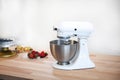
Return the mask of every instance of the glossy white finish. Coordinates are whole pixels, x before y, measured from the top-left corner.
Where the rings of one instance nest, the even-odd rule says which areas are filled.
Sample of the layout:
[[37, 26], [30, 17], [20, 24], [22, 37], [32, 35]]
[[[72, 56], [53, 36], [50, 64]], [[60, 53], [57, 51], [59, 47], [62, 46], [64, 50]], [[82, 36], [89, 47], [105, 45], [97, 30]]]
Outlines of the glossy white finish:
[[54, 64], [53, 65], [54, 68], [62, 69], [67, 70], [77, 69], [81, 69], [94, 68], [95, 66], [95, 65], [90, 59], [88, 50], [87, 45], [87, 39], [89, 36], [93, 31], [93, 27], [91, 23], [87, 22], [64, 22], [60, 25], [53, 28], [56, 28], [57, 32], [57, 36], [64, 37], [72, 37], [73, 35], [77, 35], [78, 40], [79, 44], [77, 53], [76, 55], [78, 56], [74, 56], [74, 57], [70, 62], [70, 64], [66, 65], [60, 65], [56, 63]]
[[87, 22], [83, 21], [85, 22], [73, 21], [69, 21], [67, 22], [63, 22], [60, 24], [56, 26], [54, 26], [54, 30], [56, 27], [57, 31], [57, 36], [60, 37], [70, 37], [75, 35], [76, 34], [80, 37], [84, 37], [89, 36], [90, 33], [93, 32], [93, 25], [89, 22]]

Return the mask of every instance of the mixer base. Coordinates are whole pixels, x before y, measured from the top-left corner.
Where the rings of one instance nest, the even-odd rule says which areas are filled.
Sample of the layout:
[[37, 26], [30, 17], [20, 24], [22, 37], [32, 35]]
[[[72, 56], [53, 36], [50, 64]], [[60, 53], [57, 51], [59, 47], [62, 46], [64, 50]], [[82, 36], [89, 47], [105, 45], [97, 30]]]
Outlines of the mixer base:
[[95, 68], [95, 64], [90, 60], [82, 60], [81, 62], [80, 60], [78, 64], [78, 62], [76, 63], [71, 63], [67, 65], [61, 65], [57, 64], [57, 62], [53, 64], [53, 67], [57, 69], [68, 70], [82, 69], [84, 69]]
[[55, 63], [53, 66], [53, 67], [57, 69], [68, 70], [73, 70], [84, 69], [88, 69], [96, 67], [95, 66], [83, 67], [78, 66], [80, 67], [71, 67], [71, 65], [60, 65]]

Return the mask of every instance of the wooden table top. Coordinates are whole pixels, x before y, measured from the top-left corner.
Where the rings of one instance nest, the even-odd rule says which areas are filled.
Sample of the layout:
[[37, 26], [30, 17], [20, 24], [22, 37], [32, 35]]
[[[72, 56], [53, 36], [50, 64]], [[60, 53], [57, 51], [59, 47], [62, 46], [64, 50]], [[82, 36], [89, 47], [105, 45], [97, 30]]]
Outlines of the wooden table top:
[[11, 58], [0, 58], [0, 74], [2, 74], [14, 76], [27, 78], [35, 80], [67, 80], [120, 80], [120, 56], [107, 55], [93, 54], [90, 56], [94, 63], [95, 63], [96, 67], [97, 68], [92, 69], [76, 70], [70, 70], [70, 71], [54, 69], [52, 66], [52, 65], [54, 62], [55, 61], [51, 55], [47, 55], [49, 56], [43, 59], [37, 58], [39, 59], [28, 59], [26, 53], [21, 53], [15, 57]]

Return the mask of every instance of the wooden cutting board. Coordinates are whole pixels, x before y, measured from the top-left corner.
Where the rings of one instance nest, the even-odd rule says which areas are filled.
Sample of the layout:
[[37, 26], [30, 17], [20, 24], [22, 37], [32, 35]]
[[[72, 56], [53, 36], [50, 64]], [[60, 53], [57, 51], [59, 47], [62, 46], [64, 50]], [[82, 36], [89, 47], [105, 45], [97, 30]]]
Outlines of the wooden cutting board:
[[55, 61], [51, 55], [49, 53], [48, 57], [47, 57], [43, 59], [38, 58], [36, 59], [28, 59], [26, 53], [20, 53], [20, 54], [14, 57], [10, 58], [0, 58], [0, 74], [8, 75], [12, 76], [21, 77], [29, 79], [38, 80], [120, 80], [120, 56], [104, 55], [97, 54], [93, 54], [90, 56], [93, 61], [96, 65], [96, 68], [92, 69], [76, 70], [67, 71], [63, 70], [54, 69], [52, 66], [52, 65], [54, 62]]

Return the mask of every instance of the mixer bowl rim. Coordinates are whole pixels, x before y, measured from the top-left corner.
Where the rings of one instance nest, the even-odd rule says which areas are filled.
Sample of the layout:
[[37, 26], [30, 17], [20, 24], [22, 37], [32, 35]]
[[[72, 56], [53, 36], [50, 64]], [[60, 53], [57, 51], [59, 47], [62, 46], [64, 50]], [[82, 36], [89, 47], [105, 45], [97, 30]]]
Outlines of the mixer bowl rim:
[[[51, 42], [50, 40], [50, 45], [54, 45], [52, 44], [56, 45], [60, 45], [60, 46], [64, 45], [68, 46], [66, 45], [74, 45], [78, 44], [78, 41], [75, 40], [67, 40], [70, 41], [70, 44], [56, 44], [55, 41], [65, 41], [63, 40], [52, 40]], [[72, 41], [73, 41], [75, 43], [71, 44]]]

